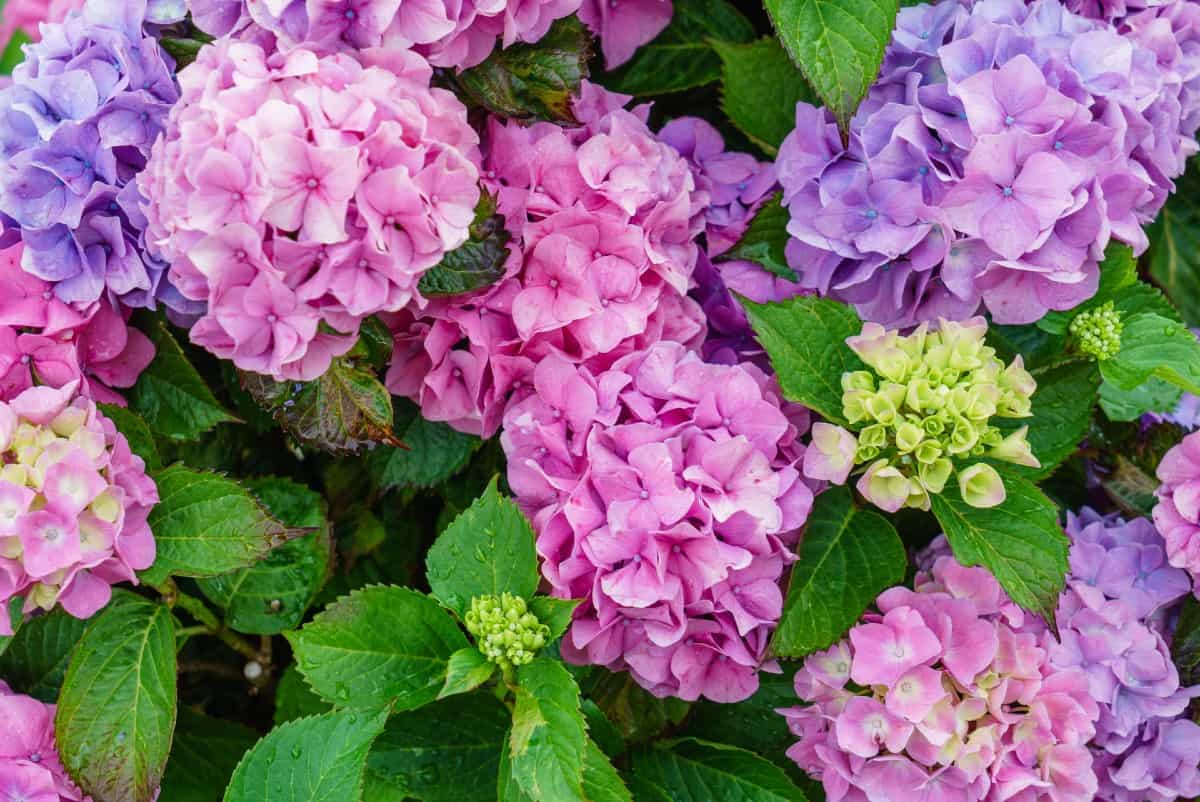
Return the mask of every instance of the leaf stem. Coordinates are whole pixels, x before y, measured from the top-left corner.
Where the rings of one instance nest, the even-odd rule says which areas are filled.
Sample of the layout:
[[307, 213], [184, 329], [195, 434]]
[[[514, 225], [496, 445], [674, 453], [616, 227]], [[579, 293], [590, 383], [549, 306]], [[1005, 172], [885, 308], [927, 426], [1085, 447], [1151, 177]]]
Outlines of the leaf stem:
[[246, 659], [266, 665], [270, 663], [269, 656], [263, 654], [246, 640], [232, 631], [200, 600], [181, 591], [172, 578], [168, 578], [165, 582], [155, 587], [169, 607], [179, 607], [201, 624], [205, 633], [217, 638]]

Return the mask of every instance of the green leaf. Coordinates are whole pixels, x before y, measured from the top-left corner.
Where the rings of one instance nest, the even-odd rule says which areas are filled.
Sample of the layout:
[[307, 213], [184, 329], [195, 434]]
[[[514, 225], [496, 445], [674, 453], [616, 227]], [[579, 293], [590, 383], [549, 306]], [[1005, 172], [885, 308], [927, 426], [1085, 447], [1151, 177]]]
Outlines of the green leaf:
[[1077, 361], [1066, 363], [1036, 374], [1037, 388], [1032, 399], [1032, 417], [1016, 421], [1004, 421], [1006, 432], [1025, 424], [1029, 425], [1028, 439], [1034, 455], [1041, 462], [1041, 467], [1036, 469], [1012, 465], [1011, 470], [1035, 480], [1049, 475], [1059, 465], [1074, 453], [1087, 432], [1100, 383], [1099, 373], [1094, 363]]
[[758, 339], [768, 353], [784, 394], [790, 400], [802, 403], [832, 422], [843, 423], [841, 378], [844, 373], [866, 368], [845, 342], [846, 338], [860, 333], [862, 324], [854, 310], [838, 302], [813, 296], [800, 296], [781, 303], [761, 304], [741, 299]]
[[850, 490], [845, 487], [831, 487], [816, 498], [800, 545], [799, 560], [794, 564], [781, 619], [772, 642], [773, 652], [784, 657], [802, 657], [836, 643], [882, 590], [903, 581], [907, 564], [904, 546], [893, 526], [878, 512], [856, 507]]
[[1144, 312], [1125, 319], [1120, 352], [1116, 357], [1100, 363], [1101, 372], [1105, 380], [1124, 390], [1133, 390], [1154, 376], [1194, 394], [1200, 394], [1200, 342], [1185, 326], [1153, 312]]
[[518, 668], [518, 687], [513, 714], [513, 726], [510, 738], [512, 771], [520, 788], [534, 800], [554, 800], [558, 802], [584, 802], [582, 765], [580, 759], [587, 741], [586, 729], [580, 706], [579, 690], [573, 678], [561, 663], [544, 657]]
[[1189, 163], [1186, 173], [1176, 181], [1176, 192], [1172, 194], [1156, 220], [1147, 230], [1150, 242], [1149, 259], [1150, 274], [1182, 312], [1189, 325], [1200, 326], [1200, 159], [1193, 158]]
[[289, 722], [279, 726], [258, 742], [246, 755], [236, 769], [224, 797], [224, 802], [359, 802], [362, 795], [364, 767], [371, 744], [381, 732], [387, 719], [387, 712], [342, 711]]
[[582, 24], [573, 16], [556, 21], [545, 36], [535, 44], [518, 43], [506, 48], [495, 50], [483, 63], [459, 74], [456, 80], [471, 100], [493, 113], [505, 117], [520, 119], [539, 119], [574, 123], [571, 101], [578, 93], [581, 82], [588, 76], [587, 64], [591, 57], [591, 40]]
[[226, 623], [236, 631], [254, 634], [277, 634], [298, 626], [327, 578], [331, 567], [332, 549], [324, 499], [310, 488], [288, 479], [269, 477], [248, 482], [250, 488], [268, 511], [290, 529], [311, 532], [270, 551], [262, 560], [247, 568], [212, 578], [198, 580], [198, 585], [206, 597], [226, 611]]
[[593, 740], [588, 738], [583, 757], [583, 793], [587, 802], [634, 802], [623, 780], [608, 758]]
[[652, 96], [696, 88], [719, 80], [721, 76], [721, 59], [711, 47], [712, 40], [728, 42], [749, 42], [756, 36], [753, 25], [735, 6], [723, 0], [675, 0], [671, 23], [652, 41], [638, 49], [632, 59], [608, 76], [604, 84], [611, 90], [638, 96]]
[[197, 39], [170, 37], [162, 37], [159, 41], [161, 48], [175, 60], [175, 71], [182, 70], [194, 62], [200, 51], [207, 42]]
[[657, 698], [644, 689], [626, 672], [596, 672], [584, 682], [584, 689], [587, 697], [594, 702], [622, 739], [632, 743], [644, 742], [659, 735], [669, 728], [679, 725], [686, 717], [691, 706], [682, 700], [673, 697]]
[[393, 413], [391, 395], [373, 372], [359, 367], [352, 359], [336, 358], [321, 377], [309, 382], [277, 382], [267, 376], [245, 371], [240, 373], [242, 386], [263, 408], [270, 412], [285, 431], [302, 443], [338, 456], [353, 455], [381, 444], [397, 444], [392, 429]]
[[567, 600], [543, 596], [535, 596], [530, 602], [530, 611], [544, 624], [550, 628], [550, 640], [552, 641], [563, 635], [569, 626], [575, 609], [579, 606], [582, 600]]
[[422, 276], [419, 282], [419, 291], [426, 298], [458, 295], [478, 290], [491, 285], [503, 277], [509, 252], [507, 245], [511, 237], [503, 217], [497, 213], [496, 199], [484, 191], [477, 206], [467, 242], [447, 254], [441, 261]]
[[1157, 501], [1155, 493], [1159, 486], [1157, 479], [1140, 468], [1132, 461], [1118, 454], [1113, 470], [1101, 480], [1101, 486], [1110, 499], [1129, 517], [1150, 516]]
[[796, 740], [788, 728], [787, 721], [776, 710], [797, 704], [794, 686], [794, 676], [798, 663], [784, 663], [783, 674], [759, 672], [759, 689], [752, 697], [737, 704], [732, 705], [703, 700], [694, 705], [682, 735], [717, 741], [742, 748], [771, 759], [779, 758]]
[[401, 401], [398, 408], [396, 431], [403, 445], [399, 447], [388, 446], [377, 448], [367, 456], [366, 465], [375, 482], [384, 490], [405, 487], [430, 487], [440, 484], [464, 469], [483, 442], [477, 437], [459, 432], [444, 423], [425, 420], [411, 402]]
[[754, 754], [736, 747], [688, 738], [654, 745], [635, 753], [633, 760], [634, 777], [663, 791], [665, 798], [675, 802], [711, 802], [715, 800], [745, 800], [749, 802], [805, 802], [805, 796], [778, 766]]
[[147, 472], [153, 472], [161, 469], [161, 461], [154, 436], [145, 420], [136, 413], [126, 408], [109, 404], [99, 404], [100, 411], [115, 425], [117, 429], [126, 439], [132, 452], [143, 459]]
[[756, 263], [775, 276], [794, 282], [799, 280], [795, 273], [788, 265], [785, 251], [788, 238], [787, 226], [789, 219], [788, 213], [781, 205], [782, 193], [777, 193], [759, 209], [739, 241], [727, 252], [721, 256], [721, 260], [748, 260]]
[[397, 791], [401, 798], [407, 797], [429, 802], [494, 802], [500, 758], [505, 748], [510, 719], [509, 711], [492, 694], [478, 693], [437, 701], [422, 709], [393, 715], [373, 747], [367, 762], [367, 774]]
[[1109, 420], [1120, 422], [1137, 420], [1146, 412], [1164, 412], [1173, 411], [1177, 406], [1183, 394], [1183, 389], [1161, 379], [1153, 377], [1131, 390], [1123, 390], [1108, 382], [1102, 382], [1100, 389], [1100, 406]]
[[25, 600], [21, 597], [15, 596], [9, 599], [7, 605], [0, 605], [0, 616], [8, 616], [9, 629], [14, 634], [0, 636], [0, 658], [4, 655], [11, 645], [23, 622], [23, 604]]
[[287, 529], [264, 510], [261, 504], [241, 485], [225, 477], [176, 465], [163, 470], [155, 476], [161, 502], [150, 511], [149, 524], [155, 536], [157, 551], [155, 563], [140, 575], [143, 580], [152, 585], [159, 584], [169, 576], [206, 577], [219, 575], [251, 565], [264, 557], [271, 549], [283, 544], [289, 535]]
[[741, 44], [714, 40], [710, 43], [722, 62], [722, 108], [731, 122], [766, 153], [774, 157], [784, 139], [795, 127], [795, 108], [798, 101], [810, 102], [814, 100], [813, 92], [775, 38], [763, 38], [753, 42]]
[[1200, 682], [1200, 604], [1194, 596], [1189, 595], [1182, 604], [1172, 644], [1172, 656], [1179, 671], [1180, 687], [1192, 686]]
[[473, 597], [508, 592], [528, 600], [535, 592], [539, 581], [534, 533], [528, 521], [513, 501], [500, 495], [497, 481], [494, 477], [480, 498], [443, 531], [429, 551], [426, 560], [428, 581], [433, 594], [445, 605], [463, 619]]
[[131, 409], [142, 416], [155, 434], [168, 439], [186, 441], [195, 440], [219, 423], [239, 421], [221, 405], [185, 355], [178, 343], [161, 320], [146, 318], [143, 330], [155, 346], [156, 352], [154, 359], [126, 395]]
[[276, 725], [289, 721], [314, 715], [318, 715], [331, 711], [331, 706], [314, 693], [306, 683], [294, 663], [286, 668], [280, 678], [275, 692], [275, 708], [273, 720]]
[[470, 646], [459, 650], [450, 656], [444, 686], [438, 694], [439, 699], [470, 692], [489, 680], [494, 673], [496, 665], [485, 658], [478, 648]]
[[809, 83], [834, 115], [843, 131], [848, 130], [850, 119], [876, 77], [892, 32], [898, 8], [898, 0], [764, 0], [766, 8], [785, 48], [802, 70]]
[[11, 76], [13, 71], [24, 59], [23, 46], [32, 42], [31, 38], [20, 28], [15, 30], [0, 56], [0, 76]]
[[257, 733], [235, 722], [214, 718], [184, 709], [180, 710], [173, 746], [163, 779], [161, 798], [173, 802], [213, 802], [220, 799], [234, 770], [244, 754], [257, 740]]
[[57, 609], [43, 615], [34, 617], [23, 623], [0, 657], [0, 677], [16, 691], [33, 696], [47, 703], [52, 703], [57, 699], [72, 653], [88, 625], [88, 621], [81, 620]]
[[297, 664], [311, 687], [322, 697], [340, 707], [371, 707], [390, 704], [396, 710], [414, 709], [435, 700], [444, 683], [451, 654], [470, 645], [456, 624], [432, 598], [406, 588], [374, 585], [354, 592], [334, 603], [298, 631], [286, 633], [294, 651]]
[[1058, 599], [1068, 567], [1067, 559], [1068, 541], [1058, 522], [1058, 511], [1054, 504], [1028, 480], [1012, 475], [1006, 471], [1002, 473], [1007, 493], [1006, 500], [998, 506], [984, 509], [969, 506], [962, 500], [956, 480], [949, 481], [941, 494], [931, 495], [932, 509], [949, 541], [957, 560], [965, 566], [982, 565], [994, 575], [1013, 601], [1025, 609], [1041, 615], [1052, 627]]
[[160, 784], [170, 748], [176, 715], [176, 669], [175, 632], [170, 610], [165, 606], [122, 592], [91, 622], [77, 646], [59, 696], [55, 724], [56, 737], [62, 763], [81, 789], [97, 802], [150, 802]]
[[1116, 301], [1126, 293], [1120, 292], [1137, 283], [1137, 267], [1131, 248], [1114, 241], [1107, 249], [1104, 260], [1100, 265], [1100, 282], [1096, 293], [1088, 300], [1069, 310], [1050, 312], [1037, 322], [1037, 327], [1047, 332], [1055, 334], [1066, 334], [1070, 323], [1078, 314], [1098, 307], [1111, 300]]

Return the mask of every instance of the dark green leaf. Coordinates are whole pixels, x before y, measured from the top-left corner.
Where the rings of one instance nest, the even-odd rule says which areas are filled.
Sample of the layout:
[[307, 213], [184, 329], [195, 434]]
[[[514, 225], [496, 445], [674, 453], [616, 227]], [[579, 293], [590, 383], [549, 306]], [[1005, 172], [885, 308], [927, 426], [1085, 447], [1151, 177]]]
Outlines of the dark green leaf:
[[796, 705], [797, 701], [793, 680], [798, 663], [785, 663], [783, 674], [759, 672], [759, 690], [750, 698], [735, 705], [723, 704], [703, 700], [695, 704], [683, 734], [707, 740], [715, 740], [745, 749], [768, 758], [783, 758], [783, 752], [797, 740], [788, 729], [787, 722], [776, 710]]
[[170, 37], [163, 37], [158, 41], [162, 49], [174, 59], [176, 70], [181, 70], [193, 63], [206, 42], [194, 39]]
[[147, 472], [153, 472], [161, 469], [161, 462], [153, 434], [145, 420], [135, 413], [126, 408], [108, 404], [99, 404], [100, 411], [115, 425], [117, 429], [127, 440], [131, 451], [143, 459]]
[[839, 640], [881, 591], [903, 580], [907, 564], [904, 546], [894, 528], [879, 512], [856, 507], [849, 488], [832, 487], [817, 497], [808, 520], [797, 561], [793, 567], [781, 620], [772, 642], [773, 651], [783, 657], [802, 657], [828, 646]]
[[456, 624], [433, 599], [415, 591], [401, 587], [374, 586], [358, 590], [337, 601], [296, 632], [286, 633], [301, 672], [312, 688], [325, 699], [340, 707], [371, 707], [389, 704], [396, 710], [413, 709], [435, 700], [445, 681], [448, 661], [453, 653], [470, 645]]
[[24, 622], [0, 657], [0, 677], [16, 691], [30, 695], [52, 704], [57, 698], [72, 654], [88, 624], [58, 609]]
[[176, 662], [174, 626], [169, 608], [123, 592], [93, 619], [78, 644], [64, 680], [56, 712], [55, 731], [62, 764], [84, 792], [98, 802], [150, 802], [159, 788], [170, 749], [176, 716]]
[[721, 59], [711, 47], [711, 40], [727, 42], [749, 42], [755, 37], [754, 27], [736, 7], [725, 0], [675, 0], [671, 23], [654, 40], [640, 48], [629, 62], [610, 74], [604, 85], [615, 91], [641, 96], [651, 96], [686, 90], [712, 83], [721, 78]]
[[388, 713], [344, 711], [288, 722], [276, 728], [254, 746], [237, 767], [224, 797], [224, 802], [361, 802], [364, 768], [370, 745], [382, 730]]
[[1172, 654], [1179, 673], [1180, 685], [1184, 687], [1193, 686], [1200, 682], [1200, 604], [1195, 597], [1189, 595], [1182, 605], [1172, 644]]
[[932, 509], [949, 541], [957, 560], [965, 566], [982, 565], [994, 575], [1013, 601], [1025, 609], [1040, 615], [1053, 627], [1056, 607], [1068, 567], [1067, 561], [1068, 541], [1058, 522], [1058, 511], [1054, 504], [1028, 480], [1004, 472], [1003, 476], [1007, 494], [1006, 500], [998, 506], [984, 509], [972, 507], [963, 501], [956, 481], [949, 482], [941, 494], [931, 495]]
[[739, 241], [729, 251], [722, 255], [721, 260], [748, 260], [756, 263], [775, 276], [794, 282], [799, 279], [787, 263], [785, 250], [789, 236], [786, 228], [790, 217], [781, 204], [782, 193], [777, 193], [759, 209]]
[[588, 76], [587, 64], [591, 56], [591, 39], [578, 19], [573, 16], [557, 21], [537, 44], [518, 43], [504, 49], [497, 49], [481, 64], [457, 75], [458, 83], [475, 103], [500, 116], [521, 119], [540, 119], [567, 122], [575, 121], [570, 102], [577, 95], [582, 80]]
[[586, 728], [580, 706], [579, 690], [574, 680], [561, 663], [542, 656], [518, 669], [518, 687], [513, 714], [513, 726], [510, 738], [512, 773], [521, 789], [534, 800], [554, 800], [558, 802], [584, 802], [583, 785], [583, 770], [580, 759], [587, 741]]
[[544, 624], [550, 628], [550, 641], [563, 635], [570, 624], [574, 610], [580, 605], [581, 600], [567, 600], [543, 596], [535, 596], [530, 603], [530, 611]]
[[795, 108], [798, 101], [813, 102], [813, 92], [775, 38], [764, 38], [748, 43], [731, 43], [715, 40], [710, 43], [722, 62], [722, 108], [731, 122], [765, 152], [774, 157], [783, 140], [795, 127]]
[[583, 755], [583, 790], [585, 802], [634, 802], [623, 780], [605, 754], [593, 740], [589, 738]]
[[405, 487], [431, 487], [441, 483], [463, 470], [481, 445], [481, 440], [477, 437], [459, 432], [444, 423], [425, 420], [410, 402], [401, 402], [397, 418], [396, 431], [403, 445], [399, 447], [380, 447], [368, 455], [366, 464], [376, 483], [384, 490]]
[[716, 800], [744, 800], [748, 802], [805, 802], [805, 796], [778, 766], [754, 754], [736, 747], [688, 738], [647, 747], [634, 755], [634, 776], [662, 791], [671, 802], [712, 802]]
[[1099, 363], [1104, 380], [1123, 390], [1133, 390], [1154, 376], [1194, 394], [1200, 394], [1200, 342], [1185, 326], [1153, 312], [1144, 312], [1125, 319], [1121, 340], [1121, 351], [1117, 356]]
[[846, 338], [860, 333], [862, 324], [854, 310], [838, 302], [813, 296], [800, 296], [781, 303], [761, 304], [741, 299], [758, 339], [769, 355], [784, 394], [790, 400], [804, 404], [828, 420], [843, 423], [841, 378], [844, 373], [866, 368], [845, 342]]
[[276, 689], [274, 719], [276, 725], [289, 721], [314, 715], [318, 715], [331, 711], [331, 705], [323, 700], [310, 689], [294, 663], [282, 673]]
[[445, 683], [438, 695], [439, 699], [470, 692], [489, 680], [494, 673], [496, 665], [485, 658], [478, 648], [471, 646], [459, 650], [450, 656], [447, 668]]
[[1161, 379], [1153, 377], [1131, 390], [1123, 390], [1108, 382], [1102, 383], [1099, 395], [1101, 408], [1110, 421], [1135, 421], [1148, 412], [1165, 412], [1174, 411], [1183, 394], [1183, 389]]
[[253, 731], [235, 722], [213, 718], [185, 709], [180, 710], [174, 741], [164, 777], [160, 798], [172, 802], [216, 802], [222, 798], [226, 786], [234, 770], [244, 754], [254, 744], [258, 737]]
[[149, 584], [159, 584], [169, 576], [205, 577], [218, 575], [251, 565], [264, 557], [269, 551], [287, 540], [289, 530], [265, 511], [260, 503], [241, 485], [225, 477], [176, 465], [163, 470], [155, 476], [161, 501], [150, 512], [149, 523], [155, 536], [157, 555], [155, 563], [140, 575]]
[[1066, 363], [1036, 374], [1037, 388], [1032, 400], [1032, 417], [1014, 422], [1006, 430], [1016, 429], [1016, 424], [1029, 425], [1028, 439], [1034, 455], [1041, 462], [1041, 467], [1036, 469], [1013, 465], [1012, 470], [1036, 480], [1048, 475], [1075, 451], [1087, 432], [1100, 383], [1100, 377], [1094, 363], [1078, 361]]
[[1149, 263], [1151, 275], [1183, 313], [1184, 318], [1191, 326], [1200, 326], [1200, 159], [1192, 158], [1185, 175], [1176, 181], [1176, 191], [1169, 199], [1157, 219], [1147, 231], [1150, 240]]
[[478, 290], [491, 285], [503, 277], [509, 252], [507, 244], [511, 238], [503, 217], [497, 213], [496, 199], [484, 192], [477, 206], [468, 241], [448, 254], [440, 262], [421, 277], [418, 289], [426, 298], [458, 295]]
[[898, 8], [898, 0], [765, 0], [765, 5], [785, 48], [802, 70], [809, 83], [834, 115], [843, 131], [848, 130], [850, 119], [876, 77], [891, 35]]
[[24, 60], [23, 46], [33, 41], [21, 28], [15, 30], [0, 56], [0, 76], [10, 76], [15, 68]]
[[612, 673], [599, 671], [583, 683], [587, 697], [593, 700], [623, 740], [633, 743], [640, 743], [659, 735], [669, 728], [682, 723], [691, 706], [682, 700], [670, 697], [660, 698], [654, 696], [640, 686], [625, 672]]
[[482, 496], [441, 534], [429, 551], [426, 562], [430, 588], [440, 601], [463, 619], [474, 596], [497, 595], [507, 592], [526, 599], [531, 598], [539, 585], [534, 533], [528, 521], [513, 501], [500, 495], [496, 478], [492, 480]]
[[1117, 455], [1114, 469], [1102, 479], [1101, 485], [1105, 492], [1125, 514], [1133, 517], [1150, 515], [1157, 501], [1155, 493], [1159, 485], [1155, 477], [1146, 473], [1133, 462], [1123, 456]]
[[221, 405], [187, 358], [177, 342], [161, 320], [147, 318], [143, 330], [154, 344], [156, 351], [154, 359], [127, 394], [130, 408], [142, 416], [155, 434], [172, 440], [194, 440], [218, 424], [238, 420]]

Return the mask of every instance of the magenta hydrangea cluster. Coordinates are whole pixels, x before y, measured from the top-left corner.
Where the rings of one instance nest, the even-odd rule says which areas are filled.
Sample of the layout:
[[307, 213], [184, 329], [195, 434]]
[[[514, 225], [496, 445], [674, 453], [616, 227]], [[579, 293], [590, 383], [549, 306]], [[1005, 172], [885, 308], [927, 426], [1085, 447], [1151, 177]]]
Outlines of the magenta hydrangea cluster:
[[1200, 726], [1189, 719], [1186, 710], [1200, 688], [1183, 688], [1168, 645], [1178, 602], [1190, 593], [1191, 581], [1185, 571], [1168, 564], [1162, 537], [1145, 517], [1127, 521], [1115, 515], [1103, 516], [1085, 507], [1078, 515], [1068, 514], [1066, 530], [1071, 539], [1070, 572], [1056, 612], [1061, 640], [1047, 642], [1051, 662], [1058, 667], [1085, 671], [1091, 694], [1098, 704], [1100, 713], [1091, 745], [1100, 788], [1095, 799], [1105, 802], [1171, 802], [1200, 795]]
[[[131, 452], [127, 440], [91, 401], [79, 395], [75, 382], [58, 389], [45, 386], [29, 388], [8, 402], [0, 402], [0, 609], [7, 610], [10, 599], [23, 598], [23, 611], [49, 610], [57, 604], [74, 616], [86, 619], [110, 601], [112, 584], [125, 581], [137, 583], [136, 571], [149, 567], [155, 559], [155, 542], [146, 518], [158, 498], [156, 486], [146, 473], [143, 460]], [[0, 634], [12, 634], [10, 620], [0, 615]]]
[[1057, 0], [944, 0], [902, 9], [879, 78], [850, 123], [849, 146], [844, 146], [830, 112], [802, 103], [797, 106], [796, 128], [780, 149], [777, 166], [791, 218], [789, 259], [805, 286], [854, 305], [864, 319], [899, 327], [937, 318], [964, 319], [984, 304], [997, 323], [1027, 323], [1084, 301], [1097, 290], [1098, 262], [1111, 238], [1144, 250], [1147, 242], [1141, 227], [1156, 215], [1196, 147], [1194, 136], [1200, 123], [1200, 26], [1200, 9], [1193, 3], [1176, 3], [1125, 18], [1120, 26], [1074, 14]]
[[0, 251], [0, 400], [9, 400], [36, 384], [59, 388], [76, 381], [81, 395], [100, 402], [125, 405], [119, 390], [131, 387], [154, 358], [156, 348], [146, 335], [127, 325], [128, 310], [123, 311], [106, 297], [87, 305], [67, 305], [54, 295], [51, 285], [23, 271], [20, 266], [22, 245]]
[[78, 802], [88, 800], [70, 778], [59, 760], [54, 731], [55, 706], [15, 692], [0, 679], [0, 793], [5, 802]]
[[556, 125], [489, 122], [483, 177], [512, 235], [504, 278], [484, 290], [408, 310], [388, 319], [396, 340], [386, 385], [393, 393], [417, 401], [425, 417], [486, 437], [496, 433], [512, 395], [527, 392], [536, 366], [551, 354], [599, 373], [620, 358], [664, 340], [698, 346], [705, 333], [701, 307], [687, 297], [699, 252], [696, 238], [703, 229], [708, 194], [697, 189], [689, 164], [645, 126], [645, 108], [631, 112], [621, 107], [629, 99], [587, 84], [575, 111], [584, 124], [566, 128]]
[[914, 590], [896, 586], [878, 596], [877, 609], [851, 630], [848, 639], [808, 658], [795, 677], [796, 693], [809, 705], [781, 710], [799, 741], [787, 753], [803, 769], [822, 781], [829, 802], [882, 802], [889, 800], [921, 800], [925, 802], [1093, 802], [1098, 784], [1088, 747], [1100, 713], [1082, 669], [1055, 667], [1045, 644], [1048, 633], [1043, 623], [1012, 604], [986, 569], [961, 567], [941, 540], [922, 559]]
[[556, 355], [540, 361], [533, 375], [534, 394], [510, 406], [500, 438], [508, 459], [508, 479], [520, 505], [534, 523], [545, 576], [556, 596], [585, 599], [560, 646], [566, 659], [626, 671], [654, 694], [734, 703], [755, 692], [769, 640], [780, 615], [783, 601], [779, 583], [814, 498], [797, 467], [804, 450], [796, 438], [808, 428], [807, 410], [782, 406], [773, 380], [752, 366], [709, 365], [679, 343], [661, 342], [617, 360], [609, 369], [593, 371]]
[[426, 57], [434, 66], [463, 69], [480, 64], [500, 42], [505, 48], [517, 42], [535, 42], [542, 38], [555, 20], [568, 16], [578, 10], [580, 0], [189, 0], [193, 18], [200, 28], [215, 36], [260, 39], [264, 33], [275, 40], [283, 51], [299, 45], [323, 53], [365, 50], [382, 47], [391, 50], [410, 50]]
[[1162, 483], [1157, 492], [1158, 502], [1153, 511], [1154, 523], [1165, 540], [1167, 556], [1171, 565], [1188, 571], [1194, 580], [1200, 581], [1200, 432], [1193, 432], [1166, 453], [1157, 468], [1157, 478]]
[[74, 11], [61, 23], [43, 25], [41, 42], [25, 47], [25, 58], [14, 72], [12, 85], [0, 90], [0, 248], [23, 240], [22, 266], [27, 272], [54, 285], [54, 292], [62, 301], [87, 304], [106, 296], [130, 307], [156, 306], [157, 301], [183, 311], [189, 305], [165, 280], [166, 264], [146, 255], [143, 248], [144, 221], [135, 179], [179, 94], [173, 77], [174, 63], [161, 49], [147, 27], [179, 18], [181, 4], [167, 0], [92, 0], [84, 11]]
[[224, 39], [202, 50], [197, 60], [179, 75], [183, 93], [140, 181], [148, 198], [149, 245], [171, 264], [171, 279], [185, 296], [207, 307], [190, 332], [191, 340], [243, 369], [290, 380], [308, 380], [323, 374], [332, 359], [352, 348], [361, 320], [376, 313], [399, 311], [416, 298], [420, 276], [465, 241], [480, 197], [478, 136], [468, 123], [465, 107], [448, 91], [430, 87], [431, 67], [420, 55], [406, 51], [321, 55], [305, 48], [270, 54], [257, 44]]

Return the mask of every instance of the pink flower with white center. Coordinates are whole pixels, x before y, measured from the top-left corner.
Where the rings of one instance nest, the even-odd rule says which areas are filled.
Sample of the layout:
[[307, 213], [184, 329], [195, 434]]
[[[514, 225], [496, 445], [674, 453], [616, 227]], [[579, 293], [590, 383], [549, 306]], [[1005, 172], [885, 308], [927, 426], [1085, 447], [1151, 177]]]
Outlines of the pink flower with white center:
[[853, 755], [864, 758], [871, 758], [878, 754], [882, 747], [893, 753], [902, 751], [913, 731], [912, 724], [895, 714], [875, 699], [855, 696], [849, 699], [837, 719], [836, 730], [838, 745]]
[[863, 624], [851, 631], [850, 638], [855, 650], [855, 657], [851, 677], [857, 683], [863, 685], [892, 685], [909, 670], [928, 663], [939, 654], [941, 647], [936, 636], [925, 624], [921, 616], [914, 609], [901, 607], [890, 610], [880, 623]]

